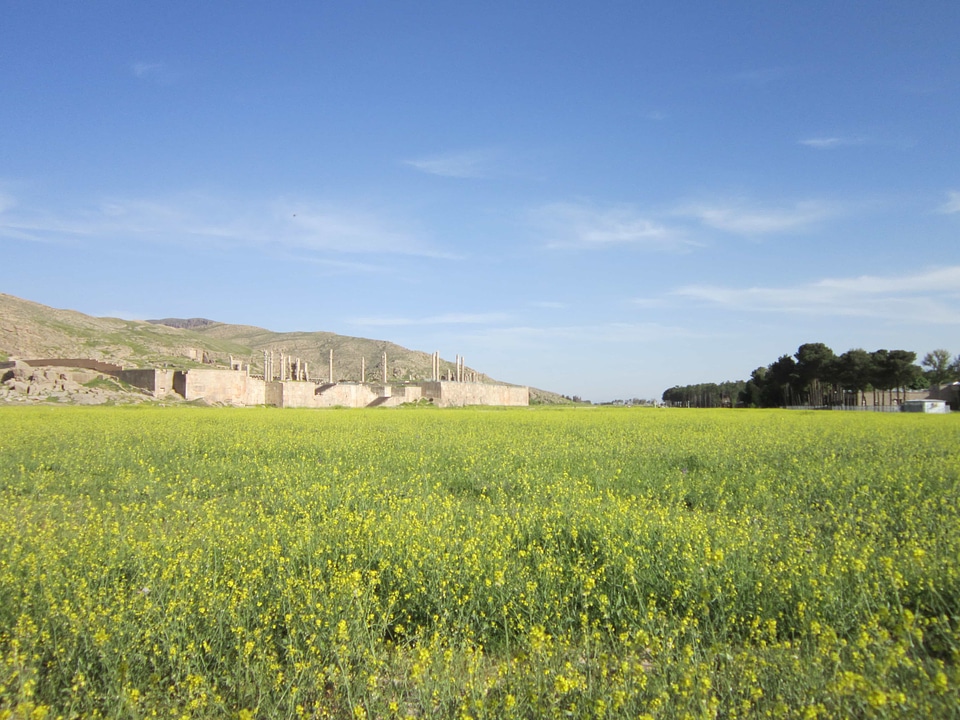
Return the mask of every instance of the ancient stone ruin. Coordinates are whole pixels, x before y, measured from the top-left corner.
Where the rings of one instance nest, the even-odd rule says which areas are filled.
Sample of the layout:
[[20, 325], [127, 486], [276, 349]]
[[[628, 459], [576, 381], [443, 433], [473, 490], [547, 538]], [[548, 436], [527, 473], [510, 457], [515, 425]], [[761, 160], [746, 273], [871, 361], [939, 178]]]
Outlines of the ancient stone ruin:
[[71, 402], [104, 402], [109, 400], [109, 377], [120, 382], [115, 389], [122, 392], [123, 386], [138, 389], [150, 397], [239, 406], [263, 405], [299, 408], [347, 407], [353, 408], [393, 406], [422, 402], [442, 407], [476, 405], [529, 406], [529, 391], [527, 387], [481, 382], [479, 373], [467, 369], [463, 357], [456, 355], [456, 371], [448, 371], [445, 379], [441, 374], [439, 353], [433, 353], [431, 380], [415, 382], [392, 382], [386, 351], [374, 372], [378, 382], [368, 383], [365, 357], [361, 359], [360, 382], [335, 381], [334, 354], [330, 349], [327, 371], [324, 378], [312, 377], [307, 363], [282, 351], [263, 351], [263, 375], [254, 374], [249, 364], [230, 357], [230, 368], [195, 368], [179, 370], [160, 368], [125, 369], [119, 366], [86, 359], [50, 359], [0, 363], [0, 399], [34, 398], [61, 399]]

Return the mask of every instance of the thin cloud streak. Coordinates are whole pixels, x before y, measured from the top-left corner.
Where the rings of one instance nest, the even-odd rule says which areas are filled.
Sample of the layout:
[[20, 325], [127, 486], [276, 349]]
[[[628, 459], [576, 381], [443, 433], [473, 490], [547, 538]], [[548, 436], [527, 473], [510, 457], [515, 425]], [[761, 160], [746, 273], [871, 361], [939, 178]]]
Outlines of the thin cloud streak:
[[798, 140], [799, 144], [815, 149], [831, 149], [844, 146], [848, 146], [861, 145], [867, 142], [867, 138], [859, 137], [827, 136], [829, 137], [815, 137]]
[[549, 203], [530, 212], [531, 221], [539, 233], [549, 238], [544, 244], [548, 248], [598, 249], [619, 246], [632, 246], [650, 250], [665, 251], [687, 250], [693, 244], [678, 231], [642, 216], [630, 205], [596, 206], [589, 203]]
[[849, 278], [830, 278], [807, 284], [781, 288], [762, 287], [738, 288], [708, 285], [685, 286], [671, 292], [671, 296], [737, 311], [874, 318], [901, 323], [932, 324], [960, 324], [960, 265], [903, 276], [864, 276]]
[[366, 317], [356, 318], [346, 321], [350, 324], [364, 326], [387, 326], [391, 327], [402, 326], [447, 325], [474, 325], [493, 324], [509, 320], [510, 316], [503, 313], [448, 313], [442, 315], [420, 318], [390, 317]]
[[635, 298], [630, 301], [631, 305], [640, 308], [661, 308], [669, 306], [669, 302], [663, 298]]
[[618, 344], [642, 342], [646, 343], [681, 338], [705, 338], [712, 337], [713, 333], [696, 332], [686, 328], [649, 322], [643, 323], [609, 322], [600, 324], [559, 326], [536, 326], [528, 325], [491, 328], [483, 331], [469, 334], [473, 339], [500, 345], [512, 345], [537, 346], [554, 341], [574, 342], [579, 346], [589, 343], [608, 344]]
[[0, 215], [10, 210], [16, 206], [16, 201], [13, 196], [2, 192], [0, 192]]
[[948, 200], [939, 209], [940, 212], [944, 214], [951, 214], [960, 213], [960, 191], [947, 191]]
[[487, 177], [491, 158], [489, 151], [479, 150], [455, 152], [404, 161], [405, 164], [425, 173], [444, 177], [464, 179]]
[[359, 273], [389, 275], [397, 273], [397, 269], [390, 265], [381, 265], [311, 256], [300, 253], [290, 253], [285, 256], [291, 263], [300, 264], [309, 264], [327, 272], [319, 273], [325, 275], [334, 275], [355, 274]]
[[788, 207], [772, 208], [754, 207], [742, 202], [689, 204], [678, 209], [676, 214], [694, 218], [706, 227], [731, 233], [752, 236], [785, 233], [802, 230], [836, 214], [835, 209], [820, 201], [809, 200], [797, 202]]
[[166, 85], [172, 83], [175, 79], [174, 74], [165, 63], [155, 62], [141, 62], [134, 62], [130, 67], [131, 72], [136, 78], [147, 81], [151, 81]]
[[451, 257], [432, 248], [409, 232], [385, 223], [374, 213], [353, 212], [319, 206], [283, 202], [275, 204], [271, 223], [281, 235], [277, 240], [280, 244], [318, 251], [333, 251], [342, 253], [408, 255], [445, 258]]
[[69, 244], [125, 242], [136, 240], [158, 244], [218, 247], [243, 247], [345, 255], [413, 256], [449, 260], [456, 257], [433, 247], [397, 221], [392, 221], [382, 212], [328, 207], [322, 204], [282, 200], [264, 204], [246, 204], [199, 194], [186, 194], [172, 199], [110, 199], [93, 207], [60, 213], [22, 209], [9, 197], [0, 213], [0, 236], [36, 242]]

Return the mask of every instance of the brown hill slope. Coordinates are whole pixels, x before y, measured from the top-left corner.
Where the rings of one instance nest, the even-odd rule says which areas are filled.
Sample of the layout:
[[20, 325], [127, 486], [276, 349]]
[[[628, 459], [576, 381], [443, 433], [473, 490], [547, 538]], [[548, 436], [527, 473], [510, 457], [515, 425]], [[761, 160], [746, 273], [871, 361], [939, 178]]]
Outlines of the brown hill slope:
[[[157, 321], [133, 321], [114, 318], [96, 318], [75, 311], [59, 309], [0, 293], [0, 358], [89, 358], [135, 367], [163, 366], [186, 367], [197, 366], [204, 357], [209, 364], [228, 366], [230, 359], [250, 364], [252, 373], [261, 373], [263, 369], [263, 351], [273, 351], [278, 364], [280, 352], [308, 363], [311, 378], [329, 379], [329, 351], [334, 350], [334, 380], [359, 380], [363, 360], [368, 381], [380, 380], [382, 352], [388, 353], [388, 379], [392, 381], [429, 379], [431, 372], [431, 354], [408, 349], [387, 341], [339, 335], [324, 331], [279, 333], [253, 326], [227, 324], [199, 318], [187, 319], [169, 318]], [[562, 402], [562, 397], [553, 393], [530, 389], [533, 402]], [[441, 361], [441, 374], [455, 373], [454, 362]], [[489, 377], [480, 373], [480, 380], [491, 381]]]
[[114, 318], [97, 318], [74, 311], [53, 308], [9, 295], [0, 293], [0, 354], [22, 358], [83, 357], [133, 366], [189, 363], [190, 350], [202, 349], [217, 354], [241, 353], [245, 348], [222, 340], [210, 345], [197, 344], [204, 341], [188, 332], [140, 321], [131, 321]]

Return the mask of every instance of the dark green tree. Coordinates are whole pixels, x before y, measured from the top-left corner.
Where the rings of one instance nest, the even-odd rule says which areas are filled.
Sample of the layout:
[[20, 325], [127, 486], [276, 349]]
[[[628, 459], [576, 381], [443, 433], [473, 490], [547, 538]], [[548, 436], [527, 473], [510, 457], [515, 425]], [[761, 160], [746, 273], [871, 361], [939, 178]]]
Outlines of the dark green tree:
[[763, 398], [766, 381], [767, 367], [759, 367], [751, 373], [751, 377], [745, 384], [738, 397], [738, 405], [745, 407], [763, 407]]
[[[891, 372], [891, 368], [889, 360], [889, 351], [885, 349], [878, 349], [870, 354], [871, 364], [869, 375], [870, 385], [873, 389], [874, 393], [874, 405], [886, 405], [886, 393], [894, 387], [894, 381]], [[880, 393], [878, 401], [877, 393]]]
[[897, 396], [897, 403], [901, 402], [901, 392], [912, 387], [918, 378], [922, 377], [922, 369], [915, 364], [916, 358], [916, 352], [904, 350], [891, 350], [887, 356], [888, 370], [892, 388], [896, 388]]
[[798, 401], [797, 392], [799, 381], [796, 362], [792, 356], [784, 355], [769, 366], [767, 375], [768, 381], [764, 392], [763, 403], [764, 407], [774, 407], [791, 405]]
[[928, 369], [925, 373], [931, 385], [941, 385], [953, 379], [950, 364], [950, 355], [947, 350], [940, 348], [927, 353], [921, 362], [922, 366]]
[[838, 357], [834, 364], [834, 372], [837, 382], [846, 393], [852, 392], [856, 394], [856, 404], [860, 405], [863, 400], [863, 394], [870, 385], [872, 377], [872, 359], [871, 354], [860, 348], [849, 350]]
[[825, 380], [836, 357], [834, 351], [823, 343], [808, 343], [800, 346], [795, 355], [796, 359], [796, 372], [798, 379], [801, 401], [813, 405], [826, 405], [824, 389]]

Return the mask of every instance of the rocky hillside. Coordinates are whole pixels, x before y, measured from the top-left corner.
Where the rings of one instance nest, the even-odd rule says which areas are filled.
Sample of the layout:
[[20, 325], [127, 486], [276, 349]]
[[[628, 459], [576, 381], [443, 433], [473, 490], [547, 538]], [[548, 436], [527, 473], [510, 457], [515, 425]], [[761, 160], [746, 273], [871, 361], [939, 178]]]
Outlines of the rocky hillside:
[[235, 343], [198, 338], [187, 331], [146, 322], [92, 317], [75, 311], [57, 309], [5, 294], [0, 294], [0, 357], [31, 359], [64, 357], [71, 358], [89, 358], [134, 367], [165, 365], [189, 367], [198, 350], [206, 351], [213, 357], [228, 357], [231, 353], [242, 354], [250, 350]]
[[[263, 368], [263, 351], [273, 351], [279, 364], [279, 352], [307, 363], [312, 378], [328, 378], [329, 352], [334, 350], [334, 380], [359, 380], [363, 360], [368, 380], [379, 378], [382, 353], [387, 352], [390, 381], [429, 379], [431, 372], [431, 354], [408, 349], [387, 341], [345, 336], [322, 331], [279, 333], [252, 326], [227, 324], [201, 318], [140, 321], [92, 317], [75, 311], [57, 309], [0, 293], [0, 359], [89, 358], [131, 367], [156, 367], [190, 368], [204, 364], [228, 367], [231, 358], [251, 366], [252, 373], [261, 373]], [[535, 403], [564, 402], [560, 395], [531, 388], [531, 401]], [[443, 360], [440, 365], [443, 374], [456, 372], [454, 362]], [[478, 373], [481, 380], [491, 381], [485, 374]]]
[[38, 402], [86, 405], [139, 403], [153, 399], [149, 394], [102, 373], [88, 370], [51, 367], [31, 367], [19, 362], [4, 362], [0, 370], [0, 403], [19, 404], [29, 404]]

